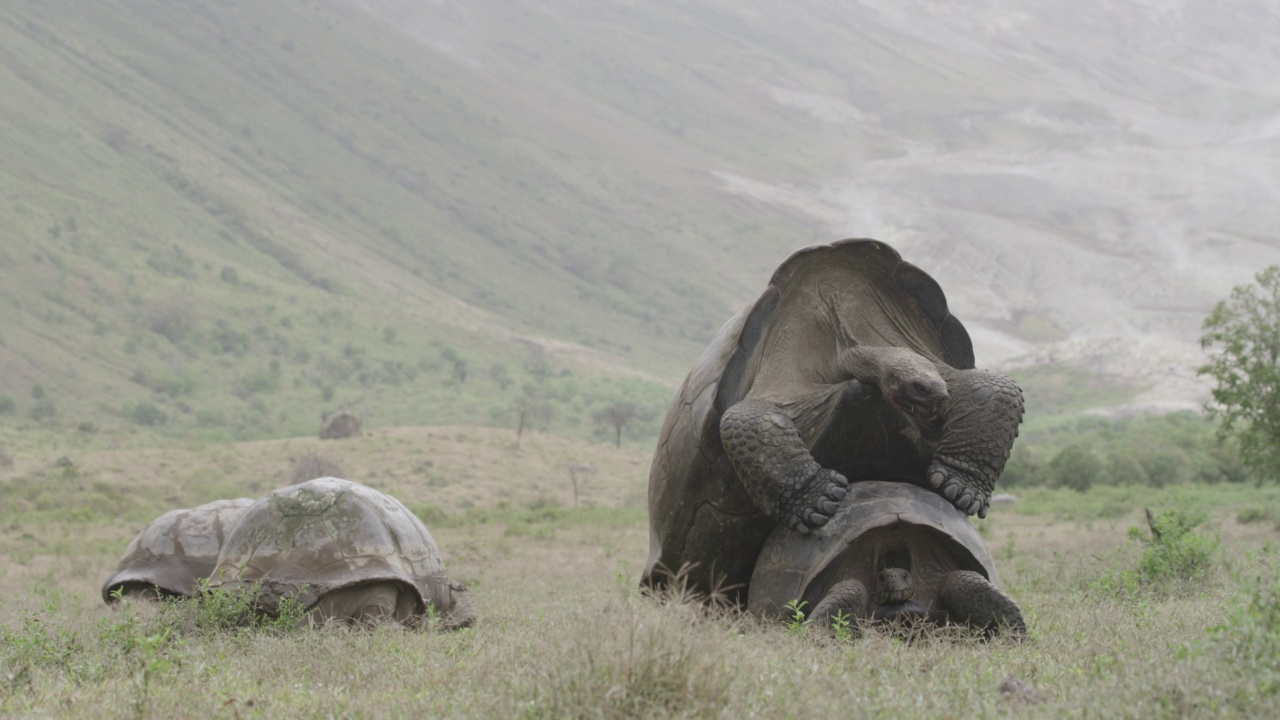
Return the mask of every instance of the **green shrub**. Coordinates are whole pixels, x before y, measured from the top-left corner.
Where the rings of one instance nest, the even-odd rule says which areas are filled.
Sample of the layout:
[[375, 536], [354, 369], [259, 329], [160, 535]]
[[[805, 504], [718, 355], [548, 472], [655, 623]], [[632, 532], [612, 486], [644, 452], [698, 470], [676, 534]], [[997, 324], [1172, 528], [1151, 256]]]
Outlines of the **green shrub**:
[[241, 587], [210, 587], [207, 580], [199, 580], [192, 598], [166, 598], [163, 605], [164, 621], [180, 634], [208, 634], [233, 631], [265, 631], [286, 632], [298, 628], [307, 614], [306, 609], [293, 597], [285, 597], [278, 602], [276, 616], [268, 615], [259, 609], [259, 600], [262, 590], [261, 583], [248, 584]]
[[1080, 444], [1071, 444], [1061, 450], [1050, 462], [1048, 468], [1049, 475], [1054, 486], [1069, 488], [1083, 493], [1102, 475], [1103, 468], [1102, 463], [1092, 451]]
[[1148, 533], [1137, 527], [1131, 527], [1128, 532], [1129, 537], [1136, 539], [1145, 545], [1138, 569], [1144, 577], [1154, 580], [1199, 581], [1207, 577], [1220, 543], [1216, 534], [1198, 532], [1197, 528], [1209, 519], [1207, 511], [1175, 510], [1161, 510], [1155, 513], [1147, 512], [1149, 526]]
[[[1241, 579], [1246, 602], [1235, 609], [1225, 624], [1210, 628], [1229, 660], [1242, 666], [1242, 674], [1247, 675], [1256, 689], [1264, 695], [1280, 695], [1280, 577], [1275, 576], [1274, 557], [1257, 563], [1249, 563], [1250, 567], [1262, 567], [1263, 573]], [[1269, 554], [1274, 555], [1274, 548], [1269, 548]]]
[[158, 426], [166, 424], [169, 416], [164, 411], [154, 404], [144, 402], [134, 406], [128, 411], [127, 415], [131, 421], [138, 425], [149, 426]]
[[1136, 562], [1136, 568], [1109, 568], [1095, 583], [1095, 589], [1129, 596], [1141, 593], [1170, 594], [1185, 593], [1200, 587], [1209, 579], [1220, 544], [1216, 533], [1197, 530], [1208, 518], [1208, 512], [1174, 509], [1155, 512], [1147, 511], [1148, 528], [1131, 527], [1128, 532], [1129, 540], [1142, 545], [1142, 551]]
[[42, 397], [42, 399], [38, 400], [29, 412], [31, 419], [40, 422], [50, 420], [56, 417], [58, 413], [57, 408], [51, 400]]
[[16, 410], [16, 401], [11, 395], [5, 394], [0, 394], [0, 415], [6, 415], [13, 414]]
[[1237, 516], [1237, 523], [1246, 524], [1271, 521], [1275, 519], [1275, 513], [1271, 508], [1263, 506], [1253, 506], [1244, 509], [1239, 512]]
[[199, 427], [212, 428], [221, 427], [226, 424], [226, 417], [224, 413], [212, 410], [198, 410], [195, 414], [196, 423]]
[[242, 378], [237, 384], [235, 394], [244, 399], [256, 394], [269, 394], [277, 392], [281, 386], [281, 377], [279, 371], [268, 368], [264, 368], [251, 373]]

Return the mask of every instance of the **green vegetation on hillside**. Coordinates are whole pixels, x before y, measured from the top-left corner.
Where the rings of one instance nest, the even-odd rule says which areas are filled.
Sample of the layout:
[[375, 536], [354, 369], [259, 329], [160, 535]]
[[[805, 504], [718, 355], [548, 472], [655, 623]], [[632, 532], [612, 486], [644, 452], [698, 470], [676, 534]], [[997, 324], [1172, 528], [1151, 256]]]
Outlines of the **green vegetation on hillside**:
[[1239, 483], [1254, 479], [1242, 463], [1235, 448], [1218, 440], [1211, 422], [1199, 415], [1186, 411], [1161, 415], [1142, 415], [1118, 419], [1088, 415], [1058, 422], [1046, 429], [1026, 428], [1017, 442], [1000, 482], [1002, 488], [1048, 485], [1084, 491], [1093, 485], [1130, 485], [1158, 487], [1191, 483]]
[[[355, 408], [374, 424], [498, 422], [491, 410], [537, 375], [522, 371], [531, 354], [543, 353], [556, 374], [567, 371], [598, 390], [554, 390], [564, 407], [555, 420], [573, 429], [590, 421], [590, 405], [634, 390], [599, 388], [606, 378], [647, 375], [653, 388], [673, 385], [711, 333], [735, 308], [743, 286], [707, 269], [707, 252], [729, 261], [724, 277], [764, 279], [728, 251], [736, 244], [778, 245], [777, 256], [808, 239], [808, 224], [771, 210], [725, 205], [712, 177], [665, 165], [673, 150], [651, 153], [665, 132], [634, 123], [624, 144], [572, 108], [531, 110], [505, 83], [442, 56], [348, 2], [325, 0], [180, 6], [149, 0], [7, 3], [0, 16], [0, 308], [0, 423], [155, 427], [172, 434], [270, 437], [312, 432], [322, 412]], [[466, 378], [440, 354], [451, 347], [467, 365]], [[550, 68], [549, 87], [571, 87], [575, 71], [560, 79]]]

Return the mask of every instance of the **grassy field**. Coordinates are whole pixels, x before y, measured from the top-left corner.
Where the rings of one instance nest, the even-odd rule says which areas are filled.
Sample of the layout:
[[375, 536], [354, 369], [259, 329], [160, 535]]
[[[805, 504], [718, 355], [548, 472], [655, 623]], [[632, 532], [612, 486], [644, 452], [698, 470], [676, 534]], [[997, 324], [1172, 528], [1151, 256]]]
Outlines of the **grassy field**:
[[[648, 452], [533, 433], [516, 448], [513, 432], [461, 426], [383, 429], [352, 440], [323, 442], [309, 438], [229, 444], [28, 435], [26, 444], [10, 442], [0, 479], [0, 715], [79, 717], [399, 717], [802, 717], [868, 715], [880, 717], [1167, 717], [1270, 716], [1279, 710], [1275, 576], [1278, 492], [1244, 485], [1094, 488], [1088, 493], [1029, 487], [1012, 506], [999, 505], [981, 525], [1010, 593], [1021, 603], [1031, 628], [1028, 640], [983, 642], [946, 631], [924, 632], [909, 642], [874, 628], [843, 642], [812, 629], [765, 624], [679, 602], [658, 604], [639, 595], [635, 584], [647, 550], [645, 499]], [[476, 628], [450, 634], [399, 630], [201, 631], [182, 621], [183, 608], [159, 610], [152, 604], [107, 608], [97, 594], [130, 537], [159, 512], [220, 497], [253, 496], [287, 481], [296, 462], [317, 455], [340, 465], [347, 476], [391, 492], [428, 521], [453, 575], [475, 590], [482, 616]], [[1145, 529], [1142, 510], [1208, 509], [1209, 521], [1196, 532], [1222, 540], [1200, 575], [1142, 576]], [[567, 464], [590, 463], [594, 469], [575, 506]], [[1007, 695], [998, 688], [1011, 675], [1032, 689]]]

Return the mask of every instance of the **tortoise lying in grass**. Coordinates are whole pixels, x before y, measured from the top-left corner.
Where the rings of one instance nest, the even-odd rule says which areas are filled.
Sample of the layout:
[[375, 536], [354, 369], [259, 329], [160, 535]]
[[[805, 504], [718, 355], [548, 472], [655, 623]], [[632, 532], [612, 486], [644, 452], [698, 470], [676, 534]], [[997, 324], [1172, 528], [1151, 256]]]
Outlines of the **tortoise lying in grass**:
[[355, 482], [326, 477], [278, 489], [257, 500], [245, 512], [227, 538], [210, 579], [209, 588], [239, 589], [259, 585], [258, 608], [267, 615], [278, 616], [280, 602], [288, 598], [296, 599], [315, 621], [334, 619], [360, 623], [391, 620], [410, 624], [437, 612], [444, 628], [470, 627], [476, 620], [476, 607], [471, 594], [462, 584], [450, 581], [435, 542], [422, 522], [395, 498]]
[[678, 571], [694, 590], [708, 594], [725, 587], [731, 600], [743, 601], [761, 545], [777, 524], [806, 534], [824, 525], [853, 483], [871, 478], [912, 483], [932, 489], [965, 513], [985, 516], [992, 490], [1008, 457], [1022, 414], [1021, 390], [1008, 376], [976, 368], [968, 332], [950, 312], [938, 283], [885, 244], [870, 240], [848, 240], [798, 251], [779, 266], [762, 297], [724, 325], [689, 374], [667, 414], [651, 468], [649, 492], [651, 550], [641, 583], [654, 588]]
[[214, 569], [225, 538], [242, 514], [254, 501], [247, 498], [219, 500], [188, 509], [173, 510], [162, 515], [141, 531], [128, 546], [118, 565], [117, 570], [101, 588], [104, 602], [111, 603], [118, 597], [126, 597], [156, 599], [161, 596], [191, 597], [198, 581], [207, 578]]
[[1015, 636], [1024, 636], [1027, 630], [1019, 607], [1003, 592], [991, 556], [971, 522], [941, 496], [910, 484], [872, 481], [854, 484], [821, 533], [804, 534], [780, 526], [769, 536], [752, 575], [748, 605], [750, 612], [767, 618], [783, 615], [789, 602], [800, 600], [812, 624], [829, 627], [838, 612], [855, 619], [917, 621], [966, 624], [989, 633], [1001, 629]]

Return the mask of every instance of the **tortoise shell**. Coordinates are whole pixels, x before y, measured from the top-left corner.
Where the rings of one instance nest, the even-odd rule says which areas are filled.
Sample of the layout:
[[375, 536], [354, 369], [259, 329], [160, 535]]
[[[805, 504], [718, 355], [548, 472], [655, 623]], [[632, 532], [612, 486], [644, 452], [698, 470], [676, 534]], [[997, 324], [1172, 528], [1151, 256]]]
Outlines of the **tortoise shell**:
[[780, 525], [767, 538], [751, 578], [748, 606], [751, 612], [765, 617], [779, 617], [791, 600], [803, 600], [812, 609], [834, 584], [847, 579], [858, 579], [866, 588], [875, 588], [880, 572], [890, 567], [908, 569], [915, 581], [915, 601], [926, 608], [935, 604], [936, 593], [943, 578], [954, 570], [976, 571], [999, 590], [1000, 580], [988, 548], [967, 516], [938, 494], [908, 483], [870, 481], [852, 484], [834, 515], [821, 531], [804, 536]]
[[152, 522], [133, 539], [120, 560], [116, 571], [102, 586], [102, 598], [109, 603], [116, 599], [115, 592], [121, 591], [134, 596], [148, 596], [158, 590], [163, 595], [190, 597], [195, 590], [195, 583], [208, 577], [213, 570], [227, 535], [243, 513], [254, 501], [246, 497], [228, 500], [218, 500], [192, 508], [169, 511]]
[[282, 598], [293, 598], [308, 609], [330, 592], [363, 584], [392, 580], [414, 591], [424, 615], [432, 607], [441, 614], [448, 628], [473, 625], [476, 612], [465, 587], [448, 579], [438, 546], [423, 523], [396, 498], [355, 482], [326, 476], [276, 490], [253, 502], [228, 536], [210, 578], [210, 587], [237, 587], [260, 582], [259, 608], [274, 615]]

